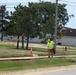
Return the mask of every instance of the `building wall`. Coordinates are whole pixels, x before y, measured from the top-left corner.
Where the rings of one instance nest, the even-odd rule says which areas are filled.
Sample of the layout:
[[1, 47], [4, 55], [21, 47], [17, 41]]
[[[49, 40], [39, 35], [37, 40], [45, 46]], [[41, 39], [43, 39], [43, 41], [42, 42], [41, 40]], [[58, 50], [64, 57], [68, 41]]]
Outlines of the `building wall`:
[[76, 46], [76, 37], [70, 36], [63, 36], [61, 40], [61, 43], [65, 45]]
[[[29, 42], [36, 42], [40, 43], [46, 39], [41, 38], [43, 39], [41, 39], [38, 37], [40, 36], [36, 37], [32, 39], [30, 37]], [[4, 35], [3, 40], [7, 40], [12, 41], [10, 40], [15, 41], [17, 40], [17, 36], [11, 36], [7, 35], [9, 36], [5, 36]], [[51, 37], [51, 34], [47, 34], [46, 37], [46, 38]], [[25, 42], [27, 38], [25, 36], [24, 40]], [[21, 37], [20, 42], [22, 39]], [[1, 33], [0, 36], [1, 38]], [[46, 42], [47, 42], [47, 41], [46, 40]]]
[[[4, 35], [3, 40], [13, 41], [16, 41], [17, 40], [17, 36], [5, 36]], [[38, 37], [31, 39], [30, 37], [29, 42], [36, 42], [40, 43], [45, 40], [43, 39], [39, 39], [39, 37]], [[26, 41], [26, 37], [25, 36], [24, 41]], [[23, 38], [18, 39], [21, 41], [22, 39]], [[1, 39], [1, 34], [0, 37]]]
[[39, 37], [38, 37], [31, 39], [30, 37], [29, 41], [32, 42], [36, 42], [40, 43], [45, 40], [43, 39], [39, 39]]
[[[63, 36], [62, 39], [59, 40], [58, 38], [56, 42], [57, 42], [57, 44], [61, 42], [64, 46], [65, 45], [76, 46], [76, 37], [70, 36]], [[15, 36], [4, 36], [4, 40], [9, 40], [9, 41], [13, 40], [16, 41], [17, 39], [17, 37]], [[38, 37], [31, 39], [30, 37], [29, 41], [32, 42], [37, 42], [41, 43], [41, 42], [45, 40], [43, 39], [39, 39], [39, 37]], [[25, 36], [25, 40], [26, 42], [26, 38]], [[22, 40], [21, 38], [20, 41]]]

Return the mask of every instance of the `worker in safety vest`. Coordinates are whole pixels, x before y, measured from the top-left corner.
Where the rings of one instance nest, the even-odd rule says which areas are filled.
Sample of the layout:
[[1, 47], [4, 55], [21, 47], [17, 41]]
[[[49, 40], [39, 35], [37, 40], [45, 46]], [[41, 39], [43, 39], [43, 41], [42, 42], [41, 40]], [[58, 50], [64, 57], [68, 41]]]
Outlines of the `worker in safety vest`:
[[54, 45], [55, 43], [50, 39], [48, 39], [47, 48], [48, 46], [48, 58], [50, 58], [50, 54], [52, 58], [53, 56], [53, 51]]

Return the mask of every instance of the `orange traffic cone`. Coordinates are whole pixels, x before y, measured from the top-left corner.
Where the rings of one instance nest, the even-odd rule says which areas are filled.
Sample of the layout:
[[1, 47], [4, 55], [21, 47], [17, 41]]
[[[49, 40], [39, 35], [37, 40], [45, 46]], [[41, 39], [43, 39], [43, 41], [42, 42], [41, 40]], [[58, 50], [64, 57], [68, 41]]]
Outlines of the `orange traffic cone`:
[[33, 54], [32, 49], [31, 47], [30, 51], [30, 55], [32, 55]]

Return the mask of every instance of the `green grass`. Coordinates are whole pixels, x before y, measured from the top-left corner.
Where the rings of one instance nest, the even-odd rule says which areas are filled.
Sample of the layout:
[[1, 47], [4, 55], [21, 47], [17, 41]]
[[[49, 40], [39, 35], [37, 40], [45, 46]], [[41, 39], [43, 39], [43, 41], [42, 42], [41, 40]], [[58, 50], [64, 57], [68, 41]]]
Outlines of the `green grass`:
[[24, 56], [29, 54], [29, 51], [26, 50], [26, 51], [22, 49], [16, 49], [16, 47], [15, 46], [7, 45], [0, 45], [0, 57], [6, 57], [19, 56]]
[[[22, 48], [16, 49], [16, 46], [12, 45], [0, 45], [0, 57], [8, 57], [21, 56], [25, 56], [29, 55], [30, 49], [29, 50], [21, 49]], [[63, 49], [61, 49], [57, 48], [56, 53], [56, 55], [76, 55], [76, 50], [74, 49], [69, 49], [66, 51]], [[47, 52], [47, 49], [43, 48], [32, 48], [33, 52], [33, 54], [37, 54], [37, 55], [41, 54], [45, 54], [46, 56]]]
[[[29, 53], [30, 51], [30, 47], [29, 50], [18, 48], [20, 49], [16, 49], [16, 46], [10, 45], [0, 45], [0, 57], [6, 57], [19, 56], [25, 56], [30, 55]], [[41, 48], [32, 48], [33, 52], [33, 54], [47, 54], [47, 49]]]
[[27, 60], [13, 61], [0, 61], [0, 71], [4, 71], [13, 70], [17, 70], [26, 69], [24, 70], [28, 69], [31, 69], [44, 68], [52, 67], [61, 66], [73, 65], [76, 64], [76, 62], [70, 62], [68, 59], [64, 58], [49, 58], [45, 59], [39, 59]]
[[[25, 69], [29, 69], [44, 68], [51, 67], [60, 66], [64, 66], [76, 64], [76, 62], [73, 62], [69, 61], [73, 58], [76, 58], [75, 56], [73, 57], [68, 58], [70, 59], [64, 58], [53, 58], [39, 59], [25, 60], [21, 60], [17, 61], [13, 60], [15, 61], [0, 61], [0, 71], [15, 70]], [[20, 48], [21, 49], [16, 49], [16, 46], [12, 45], [1, 45], [0, 43], [0, 57], [6, 57], [21, 56], [25, 56], [29, 55], [29, 50], [22, 49]], [[55, 51], [57, 51], [56, 55], [64, 55], [62, 54], [67, 55], [71, 54], [69, 55], [75, 55], [76, 54], [76, 50], [74, 49], [69, 49], [66, 51], [62, 49], [57, 48], [57, 50]], [[33, 52], [33, 54], [47, 54], [47, 49], [41, 48], [32, 48]]]
[[[25, 56], [30, 55], [29, 51], [30, 53], [30, 48], [29, 50], [21, 49], [22, 48], [16, 49], [16, 46], [8, 45], [0, 45], [0, 57], [8, 57], [21, 56]], [[47, 54], [47, 50], [42, 48], [32, 48], [33, 52], [33, 54]]]

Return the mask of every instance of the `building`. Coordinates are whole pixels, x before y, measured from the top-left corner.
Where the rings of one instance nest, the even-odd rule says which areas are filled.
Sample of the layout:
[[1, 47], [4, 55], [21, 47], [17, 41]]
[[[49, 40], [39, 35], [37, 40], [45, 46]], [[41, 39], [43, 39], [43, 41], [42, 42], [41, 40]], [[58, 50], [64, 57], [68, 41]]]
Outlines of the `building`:
[[[61, 30], [62, 36], [61, 38], [58, 37], [56, 41], [57, 44], [61, 45], [62, 44], [66, 46], [76, 46], [76, 29], [65, 27], [64, 27], [62, 31]], [[39, 37], [36, 37], [32, 39], [30, 37], [29, 42], [34, 42], [43, 43], [47, 42], [48, 37], [51, 37], [51, 34], [47, 34], [46, 37], [46, 39], [42, 39], [44, 38], [40, 39]], [[4, 36], [4, 38], [2, 39], [12, 41], [10, 40], [15, 41], [17, 40], [17, 36]], [[26, 42], [26, 38], [25, 36], [25, 40]], [[0, 36], [1, 38], [1, 33]], [[20, 41], [22, 40], [21, 38]], [[46, 40], [46, 41], [45, 42], [45, 40]]]
[[64, 45], [76, 46], [76, 29], [65, 27], [64, 28], [62, 31], [62, 34], [61, 43]]

